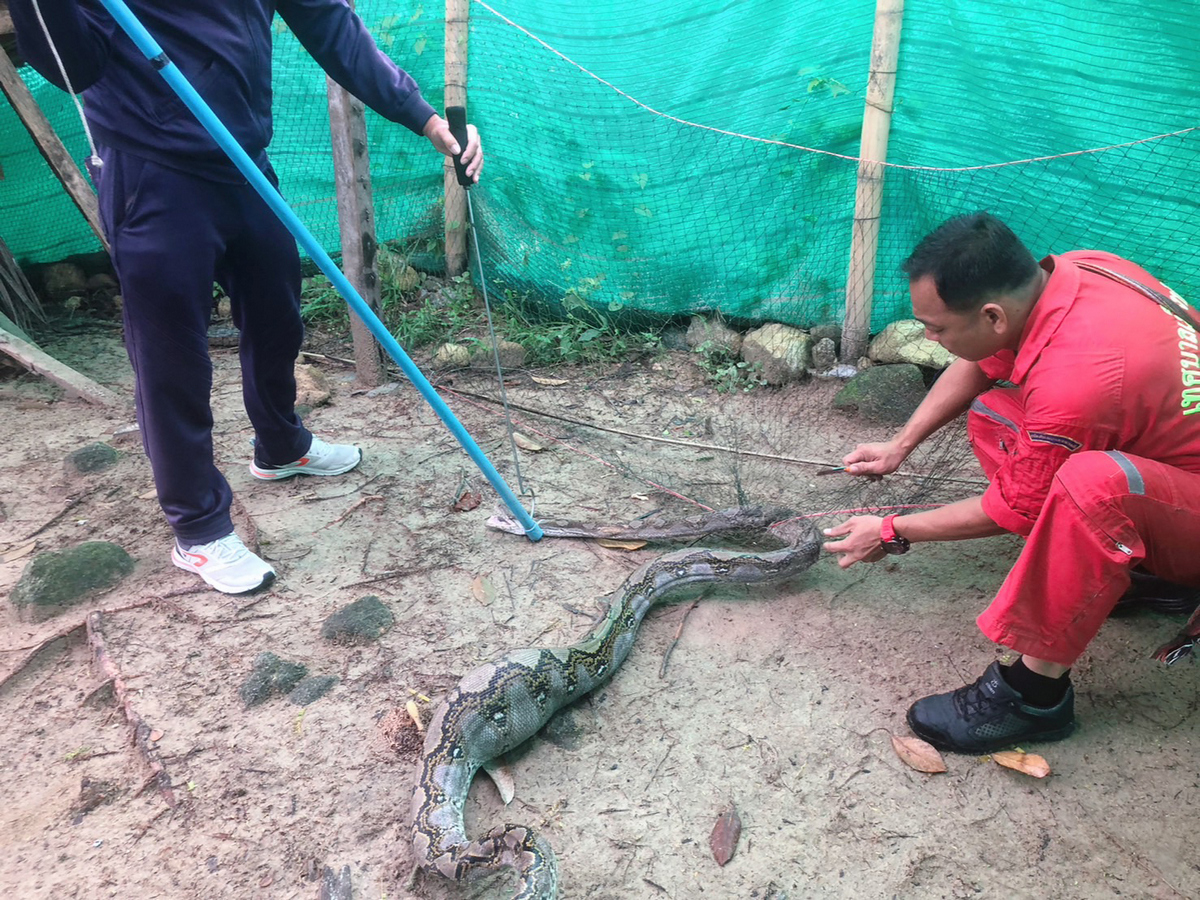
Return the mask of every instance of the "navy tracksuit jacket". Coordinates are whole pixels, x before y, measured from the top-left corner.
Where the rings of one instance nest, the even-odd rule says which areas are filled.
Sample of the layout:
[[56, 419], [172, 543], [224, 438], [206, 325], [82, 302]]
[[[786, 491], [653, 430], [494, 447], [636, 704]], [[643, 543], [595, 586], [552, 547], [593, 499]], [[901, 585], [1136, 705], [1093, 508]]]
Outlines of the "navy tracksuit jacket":
[[[244, 402], [256, 434], [258, 461], [280, 466], [305, 454], [312, 436], [296, 417], [293, 366], [304, 336], [299, 312], [300, 266], [295, 241], [161, 77], [95, 0], [39, 0], [40, 8], [73, 87], [84, 94], [86, 113], [104, 165], [92, 171], [122, 293], [127, 348], [134, 371], [138, 418], [162, 507], [182, 546], [206, 543], [232, 532], [230, 487], [213, 462], [211, 396], [212, 374], [207, 341], [214, 280], [230, 295], [234, 323], [240, 328]], [[271, 22], [276, 11], [331, 77], [376, 111], [418, 134], [434, 112], [412, 79], [385, 57], [345, 0], [128, 0], [129, 6], [255, 162], [274, 181], [265, 151], [271, 139]], [[50, 82], [65, 86], [30, 0], [9, 0], [21, 52]]]

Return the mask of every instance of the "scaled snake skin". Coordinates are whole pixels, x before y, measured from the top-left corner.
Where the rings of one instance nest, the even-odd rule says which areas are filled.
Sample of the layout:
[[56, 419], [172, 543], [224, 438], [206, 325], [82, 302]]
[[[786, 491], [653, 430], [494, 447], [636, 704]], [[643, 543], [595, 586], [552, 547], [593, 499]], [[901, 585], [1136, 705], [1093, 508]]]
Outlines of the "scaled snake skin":
[[534, 735], [559, 710], [607, 681], [627, 657], [645, 613], [668, 594], [684, 586], [706, 583], [756, 584], [788, 579], [811, 567], [821, 547], [814, 527], [795, 519], [777, 526], [771, 533], [789, 543], [782, 549], [759, 553], [693, 548], [667, 553], [641, 566], [627, 578], [607, 613], [580, 642], [565, 648], [520, 649], [468, 672], [440, 705], [429, 724], [412, 800], [412, 842], [417, 865], [457, 881], [488, 875], [508, 866], [519, 873], [515, 900], [553, 900], [557, 895], [558, 874], [555, 854], [546, 839], [530, 827], [516, 824], [499, 825], [473, 841], [465, 833], [463, 810], [472, 779], [480, 767]]

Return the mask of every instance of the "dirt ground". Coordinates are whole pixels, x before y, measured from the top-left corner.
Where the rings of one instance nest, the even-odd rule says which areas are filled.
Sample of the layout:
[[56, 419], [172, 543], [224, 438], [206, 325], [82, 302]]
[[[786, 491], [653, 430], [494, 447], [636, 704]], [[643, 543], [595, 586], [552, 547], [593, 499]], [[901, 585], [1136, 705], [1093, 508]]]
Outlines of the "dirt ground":
[[[363, 466], [341, 479], [256, 483], [247, 472], [250, 431], [241, 407], [235, 349], [214, 350], [217, 457], [280, 580], [264, 595], [229, 599], [169, 564], [170, 535], [153, 498], [150, 469], [135, 437], [114, 435], [133, 421], [132, 411], [93, 408], [28, 374], [0, 380], [0, 560], [34, 540], [39, 553], [97, 539], [118, 543], [138, 562], [133, 574], [87, 606], [38, 624], [19, 620], [10, 602], [0, 603], [0, 679], [47, 638], [103, 608], [103, 639], [154, 739], [177, 805], [150, 788], [121, 709], [102, 693], [82, 628], [51, 644], [0, 686], [0, 896], [19, 898], [318, 898], [323, 870], [350, 867], [354, 898], [508, 898], [508, 877], [459, 886], [412, 871], [407, 816], [417, 756], [392, 749], [387, 729], [413, 700], [424, 717], [469, 668], [516, 648], [574, 642], [630, 572], [662, 547], [627, 552], [577, 540], [531, 541], [485, 528], [498, 498], [410, 385], [369, 396], [338, 363], [319, 362], [333, 395], [307, 417], [315, 432], [364, 447]], [[1183, 898], [1200, 896], [1196, 831], [1199, 669], [1187, 662], [1166, 669], [1147, 656], [1183, 622], [1151, 614], [1110, 622], [1075, 670], [1079, 732], [1065, 743], [1037, 746], [1054, 773], [1039, 781], [985, 759], [947, 755], [947, 774], [919, 775], [894, 755], [889, 734], [907, 734], [903, 712], [914, 699], [973, 680], [1002, 651], [983, 638], [973, 623], [1019, 551], [1014, 539], [921, 547], [895, 562], [840, 571], [829, 557], [782, 587], [709, 590], [689, 614], [689, 598], [652, 610], [627, 661], [612, 682], [566, 712], [512, 762], [517, 798], [506, 809], [490, 781], [477, 779], [467, 810], [472, 832], [507, 820], [541, 827], [558, 854], [564, 899], [711, 898]], [[822, 385], [716, 395], [684, 351], [610, 367], [511, 374], [510, 401], [623, 431], [829, 461], [878, 431], [825, 408], [830, 390]], [[710, 505], [771, 501], [839, 520], [811, 466], [645, 441], [519, 412], [520, 428], [548, 449], [520, 452], [521, 480], [536, 495], [536, 515], [609, 524], [698, 511], [656, 484]], [[330, 694], [302, 709], [281, 697], [246, 710], [237, 693], [263, 650], [339, 679]], [[115, 327], [98, 322], [45, 338], [47, 350], [128, 397], [132, 382]], [[371, 593], [391, 608], [397, 623], [376, 643], [349, 647], [322, 640], [319, 626], [337, 608]], [[447, 391], [447, 400], [514, 488], [518, 484], [499, 407]], [[719, 812], [734, 802], [745, 826], [733, 861], [719, 868], [708, 845]], [[121, 450], [116, 466], [94, 475], [69, 474], [63, 457], [96, 440]], [[484, 372], [445, 379], [456, 391], [495, 393]], [[0, 595], [7, 596], [32, 556], [0, 563]], [[464, 487], [484, 496], [477, 510], [450, 509]]]

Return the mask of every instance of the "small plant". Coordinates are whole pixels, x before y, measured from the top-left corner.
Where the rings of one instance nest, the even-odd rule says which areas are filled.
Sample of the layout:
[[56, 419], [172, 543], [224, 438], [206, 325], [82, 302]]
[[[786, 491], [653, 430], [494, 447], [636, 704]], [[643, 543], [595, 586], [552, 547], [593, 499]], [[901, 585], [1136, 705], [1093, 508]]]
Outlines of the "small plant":
[[301, 290], [301, 315], [305, 322], [326, 322], [333, 323], [347, 320], [347, 305], [331, 282], [323, 275], [317, 274], [305, 280]]
[[709, 342], [705, 342], [697, 348], [700, 368], [705, 372], [706, 380], [720, 393], [739, 391], [748, 392], [766, 383], [761, 376], [761, 363], [751, 363], [731, 355], [728, 351]]

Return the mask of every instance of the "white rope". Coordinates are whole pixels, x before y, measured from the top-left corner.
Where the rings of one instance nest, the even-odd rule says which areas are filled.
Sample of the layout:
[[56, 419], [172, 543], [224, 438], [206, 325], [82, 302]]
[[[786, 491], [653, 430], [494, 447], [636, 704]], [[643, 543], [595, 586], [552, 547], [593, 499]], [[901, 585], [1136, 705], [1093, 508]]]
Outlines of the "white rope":
[[90, 150], [90, 156], [89, 161], [93, 167], [98, 168], [103, 165], [96, 148], [81, 101], [72, 86], [64, 64], [43, 16], [38, 0], [32, 0], [32, 5], [49, 47], [53, 55], [67, 90], [71, 97], [81, 121]]

